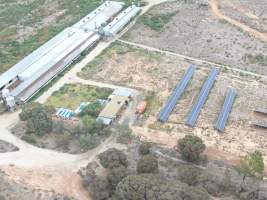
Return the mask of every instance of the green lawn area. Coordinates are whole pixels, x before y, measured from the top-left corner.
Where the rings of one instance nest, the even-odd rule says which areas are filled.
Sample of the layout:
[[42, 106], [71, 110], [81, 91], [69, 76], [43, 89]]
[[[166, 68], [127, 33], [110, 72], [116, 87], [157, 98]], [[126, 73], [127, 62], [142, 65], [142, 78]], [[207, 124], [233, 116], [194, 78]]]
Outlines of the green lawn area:
[[88, 102], [92, 103], [96, 102], [97, 99], [106, 99], [113, 91], [112, 89], [106, 88], [102, 88], [85, 85], [75, 84], [66, 84], [59, 90], [53, 93], [51, 97], [47, 100], [46, 104], [54, 106], [56, 108], [62, 107], [74, 110], [75, 109], [79, 106], [81, 102]]

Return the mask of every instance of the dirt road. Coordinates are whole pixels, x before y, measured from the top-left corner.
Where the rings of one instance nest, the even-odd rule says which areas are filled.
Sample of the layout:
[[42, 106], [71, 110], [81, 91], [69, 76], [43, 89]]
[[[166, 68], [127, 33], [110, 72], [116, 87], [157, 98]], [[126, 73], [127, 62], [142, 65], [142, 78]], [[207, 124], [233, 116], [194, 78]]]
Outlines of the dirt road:
[[[210, 0], [209, 3], [211, 10], [214, 14], [215, 15], [219, 18], [225, 20], [229, 23], [233, 25], [238, 27], [252, 36], [253, 36], [265, 42], [267, 42], [267, 34], [265, 33], [260, 32], [246, 25], [223, 14], [219, 8], [219, 4], [220, 4], [218, 0]], [[228, 4], [231, 4], [231, 2], [228, 2]], [[252, 17], [251, 13], [250, 15], [249, 13], [250, 17]], [[254, 16], [253, 16], [254, 18], [256, 17]]]

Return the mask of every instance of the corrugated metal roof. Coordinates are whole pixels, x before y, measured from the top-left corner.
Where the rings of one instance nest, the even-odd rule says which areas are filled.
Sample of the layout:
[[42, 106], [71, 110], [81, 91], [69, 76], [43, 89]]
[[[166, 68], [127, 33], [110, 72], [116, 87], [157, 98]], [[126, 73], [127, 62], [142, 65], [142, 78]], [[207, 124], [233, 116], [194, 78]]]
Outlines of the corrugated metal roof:
[[[66, 60], [60, 60], [64, 62], [61, 65], [63, 68], [77, 56], [77, 55], [83, 51], [81, 49], [77, 52], [74, 51], [78, 46], [88, 40], [89, 37], [92, 37], [96, 42], [100, 37], [91, 31], [90, 33], [83, 33], [82, 35], [76, 34], [69, 37], [64, 41], [70, 40], [66, 46], [65, 43], [61, 43], [48, 53], [37, 61], [30, 67], [20, 75], [23, 81], [14, 90], [10, 91], [13, 96], [18, 96], [23, 101], [27, 100], [31, 95], [45, 83], [51, 79], [57, 72], [61, 71], [60, 66], [58, 69], [54, 69], [54, 73], [41, 78], [44, 80], [38, 80], [42, 76], [48, 71], [52, 69], [55, 64], [59, 62], [58, 56], [62, 59], [65, 57]], [[33, 82], [37, 81], [37, 79], [40, 83], [31, 87], [30, 87]], [[26, 92], [25, 91], [29, 86], [30, 90]], [[62, 33], [63, 38], [64, 37], [65, 33]], [[20, 93], [24, 92], [24, 94]], [[89, 40], [92, 42], [94, 41]]]
[[259, 121], [255, 121], [251, 123], [253, 125], [257, 127], [267, 129], [267, 122]]
[[111, 100], [105, 107], [101, 112], [99, 115], [99, 117], [109, 118], [112, 119], [116, 118], [117, 115], [120, 110], [121, 109], [124, 104], [125, 106], [125, 101], [129, 100], [128, 97], [122, 96], [114, 96]]
[[267, 109], [263, 108], [256, 108], [258, 109], [254, 109], [254, 113], [255, 112], [267, 115]]
[[195, 69], [195, 68], [192, 64], [182, 78], [180, 82], [176, 87], [172, 94], [168, 100], [166, 104], [160, 113], [159, 119], [161, 122], [165, 122], [167, 121], [170, 114], [174, 108], [178, 100], [182, 95], [192, 77], [194, 73]]
[[113, 91], [112, 95], [121, 96], [123, 96], [128, 97], [132, 95], [132, 92], [130, 90], [126, 89], [117, 89]]
[[117, 33], [128, 23], [129, 23], [132, 18], [136, 16], [141, 9], [141, 8], [138, 7], [134, 5], [132, 5], [126, 9], [117, 16], [116, 16], [112, 22], [107, 25], [104, 29], [105, 34], [109, 36], [115, 35]]
[[[41, 59], [52, 50], [59, 45], [76, 45], [74, 40], [73, 43], [65, 44], [65, 39], [66, 41], [71, 34], [77, 35], [77, 32], [73, 33], [69, 30], [79, 29], [83, 31], [85, 29], [90, 30], [95, 27], [95, 24], [100, 25], [107, 22], [111, 17], [120, 11], [123, 7], [123, 3], [110, 1], [107, 1], [99, 7], [93, 12], [88, 15], [81, 20], [70, 28], [66, 29], [44, 44], [19, 62], [0, 76], [0, 89], [7, 84], [16, 77], [23, 72], [29, 75], [33, 72], [38, 74], [39, 69], [43, 67], [35, 66], [34, 68], [27, 70], [27, 68], [31, 66], [38, 61], [41, 62], [40, 59]], [[48, 55], [52, 57], [46, 57], [46, 58], [41, 65], [43, 65], [57, 60], [51, 53]], [[59, 57], [60, 52], [63, 52], [58, 48], [54, 53]], [[92, 40], [87, 42], [87, 45], [91, 45], [89, 44], [93, 42]], [[26, 70], [31, 73], [24, 72]], [[86, 33], [91, 35], [91, 32]], [[64, 47], [65, 49], [68, 47]]]
[[104, 23], [105, 23], [112, 17], [120, 11], [123, 7], [124, 3], [120, 2], [112, 1], [106, 1], [106, 2], [89, 14], [83, 18], [73, 26], [73, 27], [85, 30], [94, 31], [98, 28]]
[[197, 100], [193, 107], [192, 111], [190, 113], [187, 118], [186, 124], [190, 126], [194, 126], [196, 122], [202, 108], [206, 100], [213, 85], [215, 81], [216, 77], [219, 72], [218, 69], [214, 68], [213, 67], [210, 73], [201, 90]]

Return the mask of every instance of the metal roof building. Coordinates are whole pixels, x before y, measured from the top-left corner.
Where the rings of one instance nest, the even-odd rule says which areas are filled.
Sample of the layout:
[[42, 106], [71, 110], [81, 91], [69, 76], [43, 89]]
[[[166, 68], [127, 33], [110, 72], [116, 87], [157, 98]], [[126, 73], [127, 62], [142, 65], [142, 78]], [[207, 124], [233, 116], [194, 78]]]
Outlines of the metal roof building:
[[106, 2], [93, 11], [89, 14], [80, 20], [80, 21], [73, 25], [73, 27], [85, 30], [86, 31], [96, 31], [99, 27], [105, 23], [107, 23], [111, 18], [113, 16], [116, 14], [123, 8], [124, 4], [123, 2], [110, 1], [106, 1]]
[[94, 11], [72, 26], [64, 30], [44, 44], [0, 76], [0, 91], [5, 88], [9, 88], [10, 85], [12, 85], [10, 93], [18, 99], [23, 102], [27, 101], [31, 97], [44, 85], [73, 62], [77, 58], [78, 58], [83, 51], [89, 48], [100, 39], [100, 35], [94, 32], [96, 27], [108, 22], [111, 19], [123, 8], [123, 3], [110, 1], [107, 1]]
[[129, 7], [122, 12], [116, 17], [115, 17], [113, 21], [109, 23], [105, 28], [104, 26], [104, 34], [107, 36], [112, 36], [116, 34], [126, 25], [130, 22], [132, 18], [133, 18], [140, 12], [141, 8], [134, 5], [133, 5]]
[[112, 123], [112, 121], [116, 119], [119, 113], [128, 100], [130, 99], [126, 96], [113, 96], [112, 98], [98, 116], [97, 121], [101, 121], [104, 124], [108, 125]]

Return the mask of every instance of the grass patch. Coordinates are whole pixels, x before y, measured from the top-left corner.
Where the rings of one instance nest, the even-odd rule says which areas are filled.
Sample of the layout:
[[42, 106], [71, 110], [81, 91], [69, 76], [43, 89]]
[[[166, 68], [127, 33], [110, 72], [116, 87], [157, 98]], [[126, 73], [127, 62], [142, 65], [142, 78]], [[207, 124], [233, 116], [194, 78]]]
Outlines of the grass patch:
[[61, 88], [57, 91], [53, 93], [51, 97], [47, 100], [46, 104], [51, 105], [58, 108], [61, 107], [68, 108], [73, 110], [78, 107], [81, 102], [89, 102], [94, 103], [98, 99], [106, 99], [112, 92], [112, 90], [107, 88], [102, 88], [94, 87], [86, 85], [74, 84], [66, 84]]
[[162, 31], [165, 25], [170, 22], [171, 19], [176, 15], [178, 11], [174, 11], [176, 12], [167, 13], [155, 14], [149, 13], [145, 14], [139, 18], [138, 23], [140, 23], [148, 27], [153, 30], [158, 32]]
[[244, 58], [250, 63], [253, 64], [258, 64], [264, 66], [266, 66], [267, 64], [267, 56], [263, 55], [264, 54], [260, 54], [254, 55], [246, 54]]

